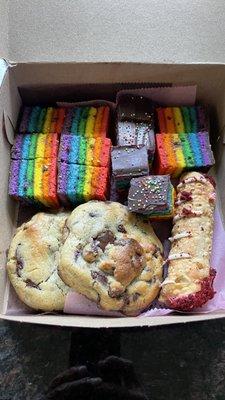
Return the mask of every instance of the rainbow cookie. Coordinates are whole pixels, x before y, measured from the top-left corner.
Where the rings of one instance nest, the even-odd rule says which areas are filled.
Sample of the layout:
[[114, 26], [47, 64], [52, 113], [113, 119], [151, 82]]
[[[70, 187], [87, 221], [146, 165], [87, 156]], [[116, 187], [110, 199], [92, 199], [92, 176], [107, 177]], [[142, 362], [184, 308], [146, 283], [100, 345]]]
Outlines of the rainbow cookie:
[[19, 125], [19, 133], [24, 133], [22, 134], [30, 133], [34, 134], [39, 133], [61, 133], [66, 113], [65, 109], [57, 107], [57, 108], [50, 107], [46, 108], [46, 107], [35, 106], [33, 107], [25, 107], [22, 112], [21, 121]]
[[67, 109], [64, 123], [62, 131], [63, 134], [71, 134], [81, 136], [88, 138], [95, 137], [106, 137], [108, 133], [109, 119], [110, 111], [108, 106], [102, 106], [98, 107], [79, 107], [71, 108]]
[[76, 107], [72, 108], [50, 107], [45, 107], [35, 106], [33, 107], [24, 107], [22, 113], [18, 131], [23, 134], [30, 133], [34, 134], [39, 133], [47, 134], [49, 133], [81, 135], [88, 138], [95, 137], [106, 137], [108, 133], [109, 125], [110, 110], [108, 106], [92, 107]]
[[208, 132], [201, 132], [197, 133], [193, 133], [187, 134], [183, 133], [177, 134], [156, 134], [156, 153], [157, 155], [155, 165], [155, 170], [157, 174], [163, 174], [161, 175], [169, 174], [175, 177], [179, 176], [184, 170], [202, 170], [207, 171], [215, 162], [211, 148]]
[[50, 207], [58, 207], [59, 205], [56, 194], [57, 166], [57, 159], [59, 142], [57, 134], [53, 133], [45, 134], [41, 133], [39, 134], [30, 134], [16, 135], [13, 147], [11, 153], [11, 162], [9, 182], [9, 193], [14, 199], [41, 204]]
[[133, 178], [131, 181], [128, 197], [128, 207], [129, 211], [138, 213], [143, 214], [155, 219], [167, 219], [173, 217], [175, 191], [170, 181], [169, 175], [153, 175], [145, 177]]
[[183, 106], [181, 107], [160, 107], [156, 109], [157, 123], [159, 133], [168, 133], [172, 134], [177, 133], [188, 133], [209, 132], [209, 120], [204, 107], [200, 106]]
[[65, 162], [79, 164], [84, 165], [97, 166], [101, 166], [108, 167], [110, 163], [110, 158], [111, 140], [107, 138], [99, 138], [101, 137], [87, 139], [83, 137], [79, 136], [69, 135], [62, 135], [60, 140], [59, 153], [58, 158], [59, 162]]
[[99, 200], [106, 200], [108, 195], [109, 177], [109, 173], [108, 168], [102, 167], [95, 167], [87, 165], [69, 164], [63, 162], [59, 164], [58, 190], [58, 195], [62, 204], [67, 205], [71, 204], [74, 205], [82, 203], [82, 202], [96, 199]]

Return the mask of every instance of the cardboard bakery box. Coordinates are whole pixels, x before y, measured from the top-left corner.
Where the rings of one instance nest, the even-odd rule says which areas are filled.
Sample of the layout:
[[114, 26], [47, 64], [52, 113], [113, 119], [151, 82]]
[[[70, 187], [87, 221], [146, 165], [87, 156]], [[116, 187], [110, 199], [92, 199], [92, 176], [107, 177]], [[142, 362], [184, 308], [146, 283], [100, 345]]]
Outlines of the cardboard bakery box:
[[[13, 233], [17, 225], [18, 213], [18, 204], [8, 197], [8, 179], [10, 159], [10, 150], [15, 132], [18, 115], [21, 105], [48, 104], [59, 102], [72, 102], [99, 98], [114, 101], [117, 90], [133, 85], [142, 86], [151, 82], [171, 83], [177, 85], [192, 83], [197, 85], [197, 101], [208, 105], [210, 110], [211, 128], [211, 140], [216, 160], [216, 166], [214, 170], [217, 184], [218, 203], [223, 221], [225, 217], [225, 152], [224, 148], [225, 120], [225, 64], [192, 63], [189, 56], [189, 63], [184, 64], [171, 62], [166, 64], [161, 62], [149, 63], [141, 56], [142, 62], [129, 62], [132, 57], [123, 54], [121, 62], [86, 62], [95, 58], [94, 52], [83, 62], [76, 62], [65, 50], [68, 32], [62, 30], [57, 38], [59, 45], [50, 51], [44, 46], [45, 34], [52, 36], [47, 23], [45, 32], [35, 22], [45, 14], [36, 16], [34, 9], [29, 16], [29, 24], [36, 28], [28, 35], [21, 24], [23, 11], [26, 15], [27, 9], [21, 10], [19, 2], [9, 2], [9, 11], [5, 5], [1, 11], [1, 34], [0, 57], [4, 58], [2, 62], [2, 82], [0, 88], [0, 222], [0, 317], [5, 320], [62, 326], [98, 328], [103, 327], [121, 327], [150, 326], [216, 319], [225, 317], [225, 311], [219, 311], [206, 314], [197, 313], [185, 314], [173, 314], [166, 316], [144, 317], [107, 317], [58, 314], [39, 314], [28, 311], [15, 303], [14, 311], [8, 314], [8, 304], [10, 300], [10, 288], [5, 269], [7, 253]], [[70, 47], [71, 51], [76, 47], [77, 36], [73, 37], [69, 33]], [[52, 21], [53, 15], [45, 1], [46, 15]], [[51, 3], [58, 21], [60, 12]], [[11, 13], [11, 25], [7, 26], [9, 19], [7, 13]], [[18, 10], [13, 10], [13, 6], [17, 6]], [[77, 51], [78, 57], [82, 58]]]
[[176, 84], [191, 82], [197, 84], [197, 101], [208, 104], [211, 111], [211, 141], [215, 152], [216, 160], [215, 174], [217, 182], [218, 200], [223, 217], [225, 216], [225, 156], [223, 140], [225, 121], [225, 65], [180, 65], [113, 63], [20, 63], [14, 66], [8, 65], [0, 90], [0, 128], [1, 132], [0, 141], [0, 192], [1, 200], [0, 204], [1, 236], [0, 243], [1, 247], [0, 292], [1, 318], [15, 321], [68, 326], [97, 327], [111, 327], [150, 326], [221, 318], [225, 316], [225, 312], [217, 312], [206, 314], [175, 314], [166, 316], [144, 317], [129, 317], [123, 318], [91, 316], [31, 314], [21, 310], [20, 306], [14, 308], [14, 312], [7, 315], [8, 303], [10, 299], [9, 292], [9, 283], [7, 279], [5, 268], [7, 252], [13, 232], [17, 223], [18, 204], [9, 198], [7, 191], [8, 187], [8, 177], [10, 158], [10, 149], [14, 134], [19, 111], [22, 103], [27, 104], [44, 103], [49, 104], [57, 101], [73, 101], [82, 99], [103, 98], [114, 101], [116, 92], [121, 86], [121, 81], [129, 86], [135, 83], [142, 84], [152, 82], [170, 82]]

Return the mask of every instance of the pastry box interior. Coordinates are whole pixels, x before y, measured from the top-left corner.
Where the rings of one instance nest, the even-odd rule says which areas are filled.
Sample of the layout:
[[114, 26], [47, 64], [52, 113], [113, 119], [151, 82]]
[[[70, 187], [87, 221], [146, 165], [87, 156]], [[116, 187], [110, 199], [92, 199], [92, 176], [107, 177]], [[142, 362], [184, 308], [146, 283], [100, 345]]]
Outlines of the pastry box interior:
[[[225, 161], [224, 142], [225, 110], [225, 65], [199, 64], [173, 64], [169, 65], [163, 64], [119, 63], [25, 63], [9, 64], [0, 88], [0, 176], [0, 218], [1, 222], [0, 255], [1, 259], [0, 270], [0, 296], [1, 318], [14, 321], [76, 327], [115, 327], [150, 326], [206, 320], [225, 317], [225, 275], [222, 264], [224, 243], [225, 192]], [[209, 239], [206, 235], [207, 227], [214, 222], [214, 232], [212, 254], [210, 265], [209, 278], [202, 287], [202, 293], [209, 302], [209, 307], [202, 304], [205, 302], [196, 303], [194, 307], [185, 307], [178, 301], [177, 306], [167, 302], [167, 307], [155, 301], [148, 307], [143, 306], [141, 312], [136, 315], [132, 312], [120, 313], [118, 309], [113, 306], [111, 312], [107, 310], [108, 299], [113, 305], [120, 297], [126, 302], [127, 310], [132, 310], [131, 306], [142, 294], [136, 291], [131, 294], [133, 303], [128, 301], [126, 296], [118, 297], [115, 293], [120, 285], [119, 281], [125, 283], [126, 277], [116, 279], [118, 287], [109, 289], [115, 291], [105, 295], [104, 288], [106, 277], [113, 272], [108, 270], [110, 263], [110, 254], [116, 258], [114, 244], [126, 248], [131, 258], [133, 249], [130, 244], [126, 244], [126, 229], [122, 226], [117, 227], [119, 238], [124, 240], [118, 240], [112, 232], [107, 231], [107, 237], [95, 238], [94, 245], [98, 245], [101, 249], [95, 247], [92, 253], [88, 250], [85, 254], [89, 263], [93, 261], [87, 258], [91, 256], [97, 257], [95, 251], [102, 253], [109, 243], [108, 258], [102, 272], [92, 272], [91, 276], [93, 280], [92, 285], [97, 282], [103, 287], [102, 291], [106, 306], [105, 312], [96, 307], [92, 308], [92, 302], [84, 300], [83, 304], [73, 308], [73, 302], [82, 302], [83, 296], [71, 297], [71, 293], [64, 312], [34, 310], [21, 302], [9, 281], [6, 270], [7, 259], [11, 241], [17, 227], [39, 211], [48, 211], [49, 204], [56, 208], [60, 201], [60, 211], [62, 206], [71, 211], [77, 205], [72, 192], [66, 193], [63, 188], [63, 183], [66, 179], [63, 174], [63, 167], [66, 163], [71, 166], [73, 162], [66, 161], [64, 151], [67, 141], [77, 136], [71, 134], [72, 132], [59, 132], [58, 139], [60, 156], [55, 165], [56, 179], [53, 172], [52, 180], [58, 179], [57, 199], [51, 194], [52, 187], [48, 187], [49, 191], [43, 201], [42, 194], [35, 193], [35, 201], [30, 201], [36, 189], [31, 194], [29, 201], [21, 202], [21, 193], [15, 193], [14, 181], [23, 175], [23, 166], [30, 160], [22, 159], [19, 155], [21, 148], [25, 151], [25, 145], [20, 142], [25, 136], [30, 139], [35, 136], [36, 126], [32, 128], [32, 122], [25, 113], [31, 113], [37, 124], [37, 113], [41, 114], [41, 110], [49, 111], [51, 121], [54, 125], [53, 131], [57, 131], [57, 116], [53, 114], [56, 109], [64, 110], [62, 119], [72, 111], [85, 108], [95, 113], [100, 109], [108, 110], [110, 117], [107, 128], [107, 132], [103, 134], [105, 150], [101, 165], [96, 163], [95, 156], [92, 160], [91, 169], [93, 174], [98, 170], [95, 181], [96, 198], [92, 196], [90, 189], [80, 194], [79, 203], [85, 204], [86, 201], [94, 199], [104, 201], [101, 211], [104, 215], [109, 200], [127, 204], [120, 196], [126, 192], [126, 186], [130, 186], [128, 198], [128, 208], [132, 211], [133, 206], [137, 212], [142, 212], [145, 186], [140, 186], [145, 180], [157, 175], [150, 183], [150, 188], [155, 185], [160, 188], [162, 184], [170, 194], [169, 200], [173, 202], [174, 190], [170, 182], [171, 177], [176, 179], [181, 174], [181, 170], [186, 168], [181, 162], [185, 163], [187, 153], [191, 167], [186, 169], [200, 171], [200, 178], [185, 178], [175, 183], [178, 199], [175, 203], [178, 209], [182, 202], [190, 201], [190, 194], [186, 189], [196, 181], [202, 186], [204, 192], [204, 185], [214, 187], [206, 177], [205, 172], [214, 178], [216, 185], [216, 210], [214, 214], [210, 205], [208, 213], [212, 213], [211, 217], [206, 213], [205, 219], [202, 223], [202, 235], [198, 244]], [[205, 157], [197, 152], [196, 142], [194, 142], [194, 153], [189, 155], [191, 144], [182, 144], [186, 139], [182, 137], [184, 128], [176, 130], [180, 123], [179, 117], [183, 114], [183, 123], [186, 122], [185, 112], [192, 108], [195, 112], [203, 106], [207, 111], [207, 118], [202, 122], [204, 126], [201, 130], [209, 130], [211, 145], [204, 142], [201, 148], [204, 153], [210, 152], [211, 161], [206, 160], [202, 168], [195, 168], [198, 157]], [[154, 107], [153, 119], [158, 119], [151, 135], [156, 142], [153, 146], [149, 138], [147, 153], [145, 143], [137, 146], [133, 143], [128, 143], [127, 138], [128, 134], [132, 136], [132, 130], [134, 125], [137, 133], [139, 113], [143, 114], [139, 131], [139, 139], [146, 122], [149, 128], [150, 124], [148, 112], [144, 112], [146, 107], [145, 100], [150, 102]], [[173, 233], [170, 246], [175, 249], [172, 255], [167, 255], [166, 260], [169, 261], [168, 271], [173, 270], [171, 266], [178, 257], [184, 262], [184, 268], [190, 264], [190, 254], [183, 249], [177, 257], [178, 251], [175, 244], [181, 239], [185, 242], [191, 234], [187, 228], [180, 233]], [[154, 214], [156, 218], [152, 221], [153, 228], [162, 241], [163, 234], [160, 233], [160, 226], [169, 228], [166, 239], [171, 235], [172, 224], [182, 219], [177, 213], [173, 219], [158, 219], [158, 213]], [[173, 163], [166, 167], [164, 163], [166, 149], [173, 145], [177, 153], [184, 155], [178, 157], [180, 164], [173, 170]], [[174, 134], [173, 143], [168, 144], [168, 138], [171, 132], [167, 132], [162, 120], [165, 116], [171, 125], [171, 116], [167, 113], [174, 109], [174, 126], [172, 130]], [[38, 285], [26, 278], [25, 289], [40, 291]], [[17, 261], [17, 278], [21, 278], [23, 264], [19, 257]], [[110, 156], [107, 140], [112, 142], [113, 146], [111, 150], [112, 161], [103, 161], [107, 158], [106, 153]], [[162, 212], [162, 208], [156, 211], [171, 218], [171, 210], [167, 209]], [[92, 139], [86, 137], [86, 143], [92, 140], [91, 150], [98, 140], [94, 135]], [[199, 143], [205, 139], [206, 132], [198, 132]], [[83, 164], [88, 165], [87, 161], [77, 162], [79, 166], [79, 174], [82, 173]], [[98, 119], [96, 115], [89, 118], [89, 128], [93, 130], [92, 122], [94, 118]], [[141, 253], [137, 242], [134, 240], [137, 254], [139, 258]], [[192, 219], [199, 218], [202, 211], [196, 211]], [[41, 164], [41, 172], [49, 170], [45, 164]], [[150, 220], [148, 213], [143, 213], [148, 225]], [[130, 236], [135, 237], [132, 229], [137, 228], [134, 221]], [[43, 131], [48, 124], [49, 113], [45, 120], [47, 125], [38, 132]], [[49, 149], [54, 153], [54, 145], [51, 141]], [[160, 278], [160, 288], [163, 288], [163, 280], [166, 276]], [[173, 280], [168, 274], [167, 283], [170, 285]], [[127, 260], [120, 260], [122, 270]], [[139, 104], [134, 105], [131, 101], [138, 98]], [[161, 261], [161, 267], [165, 268], [165, 257]], [[18, 170], [11, 165], [17, 165], [19, 159], [20, 165]], [[162, 137], [165, 137], [164, 142], [165, 147], [162, 151]], [[208, 204], [214, 200], [212, 191]], [[81, 222], [81, 214], [78, 214], [78, 226]], [[150, 172], [143, 171], [148, 167], [148, 161], [150, 165]], [[82, 221], [83, 236], [85, 233], [85, 225]], [[155, 145], [159, 152], [154, 157]], [[127, 164], [131, 156], [129, 173]], [[70, 252], [65, 250], [64, 260]], [[130, 283], [138, 274], [128, 279]], [[125, 164], [121, 161], [125, 152]], [[140, 188], [142, 197], [137, 197]], [[188, 302], [192, 302], [192, 297], [188, 296]], [[36, 157], [38, 158], [37, 151], [42, 151], [36, 147]], [[140, 268], [138, 263], [131, 267]], [[121, 272], [118, 266], [117, 277]], [[87, 294], [82, 288], [80, 293]], [[17, 147], [15, 138], [19, 138]], [[211, 155], [211, 146], [215, 159]], [[147, 154], [147, 166], [145, 160], [145, 154]], [[161, 191], [158, 200], [162, 200]], [[188, 215], [182, 215], [186, 221]], [[54, 165], [50, 155], [51, 161], [49, 165]], [[214, 289], [211, 288], [214, 278]], [[70, 125], [74, 126], [70, 117]], [[93, 213], [89, 212], [89, 216], [93, 217]], [[38, 205], [39, 199], [43, 206]], [[11, 180], [9, 185], [9, 170]], [[210, 122], [210, 129], [208, 125], [208, 118]], [[177, 151], [183, 147], [184, 151]], [[210, 218], [215, 221], [208, 222]], [[197, 134], [192, 139], [196, 140]], [[104, 163], [108, 164], [107, 170]], [[61, 178], [62, 188], [59, 183]], [[76, 243], [74, 238], [71, 243]], [[65, 140], [64, 146], [61, 140]], [[193, 156], [197, 158], [193, 162]], [[116, 183], [116, 189], [112, 186]], [[47, 127], [47, 131], [42, 133], [50, 132]], [[110, 178], [113, 183], [109, 184]], [[124, 134], [124, 123], [126, 130]], [[70, 199], [68, 207], [67, 200]], [[11, 255], [13, 261], [15, 256]], [[214, 300], [212, 298], [216, 291]], [[201, 304], [203, 307], [196, 307]], [[161, 112], [165, 114], [163, 118]], [[159, 186], [155, 183], [159, 181]], [[110, 184], [110, 189], [106, 187]], [[91, 295], [87, 295], [91, 300]], [[107, 183], [103, 180], [108, 179]], [[83, 238], [81, 233], [81, 242]], [[216, 278], [214, 271], [216, 269]], [[154, 164], [153, 171], [151, 168]], [[183, 184], [184, 188], [180, 189]], [[66, 129], [68, 131], [68, 123]], [[109, 222], [113, 224], [113, 220]], [[16, 287], [16, 282], [13, 286]]]

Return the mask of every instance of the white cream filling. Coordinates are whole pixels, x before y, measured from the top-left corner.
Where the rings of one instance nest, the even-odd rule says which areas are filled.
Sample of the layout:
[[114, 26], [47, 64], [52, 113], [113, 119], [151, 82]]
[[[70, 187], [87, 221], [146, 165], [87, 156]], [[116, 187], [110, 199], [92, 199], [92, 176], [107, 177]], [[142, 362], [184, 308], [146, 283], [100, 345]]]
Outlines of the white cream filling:
[[168, 256], [167, 261], [169, 261], [181, 259], [190, 259], [191, 257], [192, 256], [188, 253], [182, 252], [178, 253], [171, 254]]
[[168, 284], [174, 284], [175, 282], [175, 280], [167, 278], [161, 283], [160, 287], [161, 286], [162, 287]]
[[174, 237], [169, 237], [169, 241], [172, 242], [176, 240], [178, 240], [182, 238], [189, 237], [190, 237], [193, 235], [189, 232], [184, 231], [184, 232], [179, 233], [173, 236]]

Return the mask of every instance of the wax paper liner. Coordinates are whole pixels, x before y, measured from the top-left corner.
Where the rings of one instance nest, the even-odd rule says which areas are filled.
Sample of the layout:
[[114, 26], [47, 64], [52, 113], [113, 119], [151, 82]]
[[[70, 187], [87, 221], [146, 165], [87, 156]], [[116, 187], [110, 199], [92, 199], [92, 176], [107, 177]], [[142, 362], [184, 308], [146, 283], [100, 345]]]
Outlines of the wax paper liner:
[[[225, 309], [225, 270], [224, 265], [225, 261], [225, 232], [218, 208], [217, 206], [214, 215], [214, 226], [213, 241], [211, 259], [211, 265], [217, 272], [214, 282], [214, 288], [216, 293], [213, 299], [209, 301], [202, 307], [194, 310], [192, 313], [208, 313], [220, 310]], [[122, 317], [123, 315], [117, 312], [107, 312], [99, 309], [96, 304], [90, 301], [81, 295], [71, 291], [67, 296], [64, 311], [65, 313], [87, 315], [94, 315], [116, 317]], [[156, 301], [149, 310], [144, 312], [139, 316], [151, 317], [165, 315], [167, 315], [175, 311], [161, 306]]]

